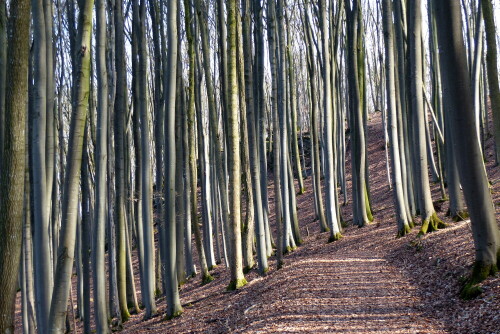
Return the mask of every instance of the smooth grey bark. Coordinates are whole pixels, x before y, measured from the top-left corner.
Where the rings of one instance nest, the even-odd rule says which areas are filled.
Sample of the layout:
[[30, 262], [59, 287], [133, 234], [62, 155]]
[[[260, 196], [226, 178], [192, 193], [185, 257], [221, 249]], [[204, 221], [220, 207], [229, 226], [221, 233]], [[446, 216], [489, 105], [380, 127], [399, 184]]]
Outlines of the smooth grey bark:
[[[258, 2], [253, 2], [253, 16], [255, 24], [254, 35], [255, 52], [254, 81], [256, 83], [254, 86], [255, 113], [256, 121], [255, 125], [258, 136], [257, 143], [258, 145], [257, 150], [259, 157], [261, 179], [260, 180], [261, 193], [262, 197], [263, 215], [265, 232], [267, 257], [271, 256], [273, 243], [269, 220], [268, 190], [267, 185], [268, 181], [267, 172], [267, 158], [265, 125], [266, 121], [264, 87], [264, 44], [263, 21], [263, 6]], [[267, 132], [269, 141], [271, 138], [270, 132]]]
[[[219, 189], [220, 201], [220, 209], [222, 212], [221, 219], [222, 217], [223, 236], [227, 236], [229, 221], [228, 203], [227, 182], [225, 172], [221, 166], [225, 166], [225, 156], [223, 152], [223, 145], [224, 139], [219, 137], [219, 131], [218, 126], [219, 118], [217, 114], [217, 110], [215, 100], [215, 93], [211, 71], [210, 61], [211, 55], [208, 37], [207, 19], [203, 14], [205, 11], [206, 5], [203, 0], [196, 0], [197, 14], [199, 18], [200, 32], [202, 43], [202, 49], [204, 61], [203, 63], [206, 83], [209, 113], [209, 134], [215, 159], [215, 164], [214, 168], [216, 175]], [[221, 103], [224, 107], [225, 94], [221, 93]], [[222, 23], [221, 35], [225, 36], [225, 25]], [[231, 249], [226, 247], [224, 248], [227, 254], [231, 254]], [[229, 244], [225, 242], [223, 244], [226, 246]], [[221, 50], [221, 57], [223, 52]], [[223, 83], [224, 79], [220, 82]]]
[[[89, 133], [89, 119], [87, 119], [87, 124], [85, 128], [84, 141], [83, 143], [84, 147], [81, 170], [81, 224], [78, 230], [81, 234], [80, 238], [81, 244], [81, 253], [80, 255], [82, 264], [81, 271], [78, 278], [81, 283], [82, 301], [79, 310], [80, 319], [82, 319], [84, 324], [84, 332], [89, 333], [91, 330], [90, 315], [90, 274], [91, 232], [91, 217], [93, 210], [91, 199], [90, 170]], [[93, 111], [91, 106], [88, 108]]]
[[471, 217], [471, 224], [475, 247], [475, 261], [471, 276], [462, 291], [462, 296], [468, 298], [478, 295], [478, 289], [474, 285], [497, 271], [500, 258], [500, 232], [495, 217], [495, 211], [489, 189], [489, 185], [478, 139], [475, 135], [473, 105], [471, 97], [471, 84], [467, 70], [466, 55], [462, 32], [461, 10], [459, 4], [453, 1], [434, 1], [438, 26], [438, 34], [440, 50], [440, 59], [443, 72], [443, 89], [449, 91], [445, 103], [450, 120], [450, 128], [454, 144], [454, 150], [458, 162], [460, 178]]
[[480, 1], [483, 13], [486, 35], [486, 42], [487, 48], [486, 59], [488, 78], [488, 84], [490, 96], [491, 106], [493, 113], [493, 120], [495, 137], [496, 155], [496, 160], [497, 164], [500, 163], [500, 86], [498, 76], [498, 63], [496, 33], [492, 1], [490, 0], [482, 0]]
[[17, 276], [21, 255], [25, 174], [26, 156], [26, 138], [25, 134], [28, 94], [28, 77], [30, 4], [29, 0], [21, 0], [11, 3], [8, 27], [7, 62], [6, 82], [11, 82], [6, 88], [5, 97], [5, 122], [4, 153], [0, 162], [0, 193], [9, 195], [0, 201], [0, 273], [0, 333], [14, 333], [15, 307], [15, 300], [17, 284]]
[[415, 156], [417, 164], [416, 169], [418, 193], [420, 197], [420, 201], [419, 206], [422, 219], [422, 225], [420, 233], [424, 234], [430, 231], [438, 230], [446, 225], [438, 218], [434, 209], [430, 190], [426, 146], [426, 135], [423, 99], [423, 89], [422, 85], [423, 81], [422, 46], [421, 39], [422, 29], [421, 0], [409, 0], [409, 11], [410, 15], [409, 30], [409, 56], [411, 111], [415, 143], [414, 142]]
[[247, 283], [243, 273], [242, 258], [241, 229], [241, 179], [240, 140], [238, 121], [238, 93], [237, 70], [237, 16], [239, 13], [236, 4], [237, 0], [228, 0], [228, 59], [227, 66], [228, 70], [227, 75], [228, 86], [227, 97], [227, 120], [228, 126], [227, 130], [228, 142], [228, 160], [230, 192], [230, 215], [229, 242], [231, 251], [231, 255], [229, 256], [230, 278], [228, 289], [239, 289]]
[[[213, 217], [212, 182], [210, 160], [210, 147], [209, 138], [207, 135], [206, 122], [203, 114], [202, 103], [201, 83], [203, 76], [203, 69], [201, 63], [201, 53], [197, 51], [196, 62], [196, 71], [197, 83], [195, 87], [196, 116], [198, 120], [197, 124], [198, 146], [201, 175], [201, 202], [203, 229], [203, 246], [204, 246], [208, 269], [212, 270], [216, 265], [214, 250], [213, 229]], [[196, 39], [195, 39], [195, 49], [200, 50]], [[196, 36], [199, 33], [198, 24], [196, 25], [197, 31]]]
[[146, 5], [145, 0], [141, 0], [139, 11], [140, 21], [139, 40], [139, 107], [141, 122], [141, 148], [143, 153], [142, 158], [142, 205], [143, 239], [144, 254], [143, 273], [144, 287], [142, 291], [142, 301], [146, 308], [146, 312], [145, 317], [148, 318], [157, 313], [156, 303], [154, 298], [155, 294], [154, 255], [153, 214], [153, 190], [152, 177], [151, 173], [152, 169], [151, 158], [149, 153], [152, 149], [151, 145], [150, 130], [150, 115], [147, 84], [148, 80], [147, 72], [148, 60], [146, 34], [147, 21], [146, 14]]
[[277, 268], [281, 268], [283, 264], [283, 246], [285, 238], [285, 233], [283, 221], [283, 204], [281, 186], [282, 179], [281, 176], [280, 155], [281, 156], [279, 119], [277, 95], [278, 88], [277, 79], [277, 58], [278, 48], [276, 40], [276, 5], [274, 0], [267, 3], [268, 29], [269, 58], [271, 74], [271, 86], [272, 90], [271, 97], [272, 131], [273, 136], [272, 141], [273, 151], [272, 149], [273, 163], [275, 201], [275, 216], [277, 235], [277, 247], [276, 254]]
[[366, 172], [366, 158], [363, 107], [363, 81], [359, 79], [363, 69], [360, 65], [359, 59], [361, 50], [359, 50], [359, 39], [363, 37], [359, 33], [359, 18], [360, 13], [358, 0], [353, 1], [352, 5], [346, 0], [345, 5], [347, 24], [347, 73], [349, 94], [350, 124], [352, 143], [352, 156], [353, 202], [353, 223], [361, 227], [373, 220], [370, 211]]
[[335, 175], [336, 171], [334, 161], [333, 136], [333, 118], [331, 80], [330, 47], [329, 35], [329, 28], [327, 19], [329, 10], [326, 6], [326, 0], [321, 0], [320, 5], [321, 43], [323, 55], [323, 97], [324, 119], [325, 124], [324, 129], [325, 161], [326, 197], [325, 207], [327, 224], [330, 229], [330, 236], [329, 241], [334, 241], [341, 238], [340, 223], [337, 213], [336, 200], [336, 184]]
[[239, 93], [238, 98], [240, 112], [239, 113], [240, 118], [239, 123], [241, 138], [240, 143], [241, 159], [242, 181], [242, 187], [245, 204], [241, 206], [241, 215], [244, 219], [242, 225], [242, 247], [244, 271], [250, 271], [255, 265], [253, 254], [255, 233], [255, 213], [251, 175], [250, 168], [248, 128], [247, 123], [246, 87], [245, 86], [244, 70], [243, 37], [242, 17], [238, 12], [237, 19], [237, 78]]
[[257, 257], [259, 272], [261, 275], [265, 274], [268, 270], [264, 217], [262, 201], [262, 195], [260, 183], [260, 179], [261, 175], [259, 167], [258, 144], [258, 137], [256, 131], [256, 127], [257, 119], [255, 109], [253, 72], [252, 65], [253, 61], [252, 56], [251, 24], [250, 7], [251, 5], [249, 0], [242, 0], [242, 23], [244, 62], [245, 93], [246, 101], [247, 120], [251, 182], [251, 186], [254, 194], [253, 198], [255, 213], [255, 230]]
[[175, 263], [176, 257], [176, 243], [182, 240], [176, 240], [175, 181], [176, 176], [175, 135], [175, 112], [177, 77], [177, 55], [178, 51], [177, 30], [177, 16], [178, 0], [168, 1], [167, 8], [167, 22], [168, 52], [167, 65], [168, 73], [165, 73], [164, 87], [165, 91], [165, 113], [166, 117], [165, 128], [165, 148], [164, 152], [165, 168], [165, 198], [166, 202], [165, 211], [165, 219], [166, 223], [164, 231], [165, 235], [163, 239], [166, 242], [162, 256], [164, 262], [166, 279], [167, 308], [166, 317], [170, 318], [179, 316], [182, 312], [177, 284], [177, 275]]
[[33, 173], [32, 180], [34, 211], [34, 248], [38, 250], [35, 254], [35, 274], [37, 278], [35, 282], [37, 321], [37, 328], [43, 333], [48, 331], [48, 322], [53, 284], [53, 270], [51, 260], [51, 245], [49, 233], [49, 201], [47, 197], [47, 165], [46, 148], [47, 128], [47, 64], [46, 60], [47, 44], [45, 26], [46, 22], [43, 4], [43, 0], [32, 0], [33, 26], [34, 37], [33, 76], [34, 81], [33, 92], [33, 107], [32, 120], [33, 139], [31, 150], [33, 158]]
[[[195, 237], [195, 242], [198, 252], [198, 256], [202, 273], [202, 283], [208, 283], [214, 279], [209, 273], [198, 220], [198, 199], [197, 195], [198, 191], [197, 161], [196, 150], [196, 139], [195, 94], [195, 77], [196, 71], [195, 52], [192, 28], [192, 6], [190, 0], [184, 0], [185, 25], [189, 62], [188, 87], [187, 89], [188, 93], [187, 106], [186, 110], [188, 119], [188, 144], [190, 184], [191, 224]], [[190, 234], [186, 236], [190, 239]]]
[[[151, 20], [153, 44], [154, 66], [154, 84], [153, 101], [154, 133], [155, 157], [155, 182], [153, 188], [154, 204], [154, 212], [156, 213], [158, 230], [160, 235], [162, 235], [163, 209], [164, 175], [163, 153], [164, 141], [164, 131], [163, 133], [165, 115], [164, 112], [164, 106], [162, 102], [162, 63], [163, 59], [161, 43], [165, 43], [163, 24], [163, 13], [160, 9], [160, 1], [153, 1], [149, 7]], [[157, 247], [154, 255], [155, 271], [155, 295], [159, 295], [161, 290], [161, 267], [159, 259], [160, 249]]]
[[311, 147], [312, 172], [314, 191], [315, 205], [317, 217], [319, 221], [321, 232], [326, 232], [330, 230], [327, 224], [325, 214], [323, 203], [323, 198], [321, 194], [321, 179], [318, 130], [318, 106], [316, 96], [316, 65], [311, 34], [312, 34], [309, 16], [306, 12], [305, 17], [302, 18], [304, 22], [304, 29], [307, 50], [307, 62], [309, 89], [310, 122]]
[[410, 223], [411, 219], [407, 216], [404, 193], [403, 192], [403, 183], [401, 171], [401, 162], [398, 132], [398, 128], [396, 98], [395, 69], [394, 52], [394, 35], [392, 21], [392, 4], [390, 0], [384, 0], [382, 4], [383, 8], [382, 14], [383, 22], [385, 45], [385, 63], [386, 85], [388, 117], [389, 123], [388, 125], [390, 137], [391, 169], [393, 174], [392, 183], [393, 196], [396, 209], [396, 215], [398, 227], [398, 236], [403, 236], [407, 234], [412, 227]]
[[126, 230], [127, 228], [125, 202], [125, 166], [125, 148], [126, 144], [125, 131], [127, 94], [126, 87], [126, 71], [125, 58], [124, 21], [122, 3], [116, 0], [114, 8], [115, 52], [116, 88], [114, 107], [114, 131], [115, 171], [115, 205], [114, 210], [115, 216], [116, 238], [116, 247], [118, 299], [122, 322], [127, 321], [130, 316], [127, 305], [126, 260]]
[[293, 176], [288, 169], [289, 152], [288, 117], [288, 106], [289, 100], [287, 86], [286, 44], [286, 38], [285, 34], [286, 30], [285, 17], [285, 5], [283, 0], [278, 0], [277, 5], [277, 27], [278, 45], [277, 58], [278, 62], [277, 71], [277, 96], [280, 133], [280, 164], [281, 180], [282, 204], [284, 231], [283, 238], [283, 252], [289, 252], [297, 247], [292, 232], [292, 200], [290, 192], [294, 192], [294, 186], [290, 187], [290, 180]]
[[[175, 171], [178, 176], [175, 180], [176, 196], [176, 237], [177, 241], [176, 246], [176, 265], [178, 285], [181, 286], [187, 282], [187, 276], [193, 275], [191, 255], [190, 256], [191, 249], [187, 249], [190, 253], [186, 254], [184, 238], [186, 227], [190, 225], [190, 217], [188, 192], [188, 180], [185, 175], [186, 171], [185, 165], [186, 148], [185, 137], [185, 126], [184, 99], [183, 91], [184, 87], [181, 71], [180, 61], [178, 57], [177, 62], [177, 78], [175, 116], [176, 167]], [[180, 57], [180, 53], [177, 55]]]
[[93, 269], [94, 303], [96, 331], [99, 333], [109, 333], [108, 318], [108, 311], [106, 299], [105, 248], [106, 237], [105, 233], [107, 196], [106, 192], [107, 186], [106, 181], [107, 161], [108, 157], [107, 150], [108, 126], [108, 87], [106, 59], [106, 5], [104, 0], [96, 0], [96, 52], [97, 88], [97, 131], [96, 152], [95, 199], [93, 247]]
[[81, 169], [83, 149], [83, 140], [87, 110], [89, 103], [91, 37], [92, 28], [93, 0], [86, 0], [81, 8], [79, 21], [80, 33], [78, 60], [78, 75], [75, 85], [76, 104], [73, 110], [70, 129], [67, 159], [66, 176], [63, 193], [61, 242], [59, 246], [57, 266], [55, 272], [54, 287], [49, 318], [49, 332], [54, 333], [60, 333], [64, 331], [68, 300], [72, 273], [78, 210], [78, 204], [79, 182]]

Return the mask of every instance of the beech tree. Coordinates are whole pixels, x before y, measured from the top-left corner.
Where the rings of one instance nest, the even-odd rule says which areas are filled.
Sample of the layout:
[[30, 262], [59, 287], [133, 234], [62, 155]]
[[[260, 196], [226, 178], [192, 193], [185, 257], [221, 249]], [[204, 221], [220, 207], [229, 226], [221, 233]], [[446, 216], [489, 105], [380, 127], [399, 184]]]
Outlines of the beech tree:
[[453, 148], [458, 163], [460, 178], [471, 219], [472, 232], [475, 246], [475, 260], [472, 272], [461, 292], [463, 297], [470, 298], [478, 295], [481, 291], [476, 285], [488, 276], [497, 272], [500, 258], [500, 231], [496, 222], [495, 213], [478, 138], [475, 134], [475, 127], [470, 78], [467, 72], [465, 47], [462, 34], [462, 23], [460, 5], [452, 1], [433, 1], [437, 15], [439, 44], [441, 51], [440, 60], [443, 71], [443, 89], [450, 91], [445, 96], [446, 113], [450, 119], [450, 130], [452, 139], [454, 143]]
[[5, 87], [5, 111], [4, 109], [5, 132], [0, 151], [2, 151], [2, 159], [0, 163], [0, 192], [9, 196], [2, 196], [0, 207], [0, 273], [0, 290], [0, 333], [14, 333], [14, 325], [15, 297], [17, 284], [17, 274], [21, 257], [21, 252], [23, 217], [25, 158], [25, 138], [27, 111], [28, 85], [29, 34], [30, 4], [29, 0], [24, 0], [11, 3], [7, 29], [8, 43], [6, 59], [5, 74], [6, 82], [12, 83]]

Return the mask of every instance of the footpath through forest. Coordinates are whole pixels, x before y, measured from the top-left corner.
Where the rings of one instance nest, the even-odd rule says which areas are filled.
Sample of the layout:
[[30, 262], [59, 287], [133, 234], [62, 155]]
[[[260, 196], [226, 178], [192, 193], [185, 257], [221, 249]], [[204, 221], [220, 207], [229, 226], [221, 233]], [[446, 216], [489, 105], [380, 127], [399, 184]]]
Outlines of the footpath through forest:
[[[182, 316], [169, 321], [164, 321], [165, 299], [158, 301], [159, 315], [143, 322], [143, 314], [134, 315], [123, 326], [123, 333], [355, 333], [500, 333], [500, 280], [498, 276], [487, 279], [482, 285], [484, 293], [474, 300], [464, 301], [459, 298], [460, 278], [468, 273], [474, 258], [474, 251], [469, 222], [455, 223], [445, 219], [451, 227], [417, 238], [419, 226], [403, 238], [396, 238], [397, 230], [392, 195], [387, 178], [382, 125], [379, 114], [373, 114], [368, 127], [370, 183], [375, 222], [361, 229], [348, 224], [352, 216], [349, 202], [340, 209], [347, 224], [341, 240], [327, 244], [329, 233], [319, 233], [319, 225], [314, 216], [311, 178], [306, 179], [307, 192], [297, 197], [303, 244], [284, 258], [284, 267], [277, 271], [274, 256], [270, 260], [270, 270], [267, 276], [261, 278], [254, 269], [245, 276], [250, 283], [238, 291], [229, 292], [225, 289], [229, 280], [229, 272], [221, 265], [212, 272], [216, 280], [202, 287], [199, 277], [193, 278], [181, 288], [181, 300], [184, 310]], [[493, 156], [488, 153], [488, 172], [493, 185], [493, 194], [496, 208], [500, 200], [500, 187], [498, 167], [493, 168]], [[437, 201], [440, 197], [438, 185], [433, 184], [433, 195], [439, 216], [444, 219], [448, 203]], [[273, 187], [270, 183], [270, 220], [274, 222]], [[491, 153], [491, 139], [486, 150]], [[351, 169], [348, 155], [347, 168]]]
[[[259, 277], [254, 270], [247, 275], [248, 285], [236, 292], [225, 292], [229, 274], [222, 265], [214, 270], [215, 281], [205, 286], [200, 286], [200, 280], [197, 276], [181, 288], [184, 313], [180, 318], [164, 322], [160, 316], [141, 323], [142, 315], [137, 315], [124, 325], [125, 332], [200, 333], [274, 333], [278, 332], [339, 333], [500, 333], [500, 281], [499, 277], [490, 278], [482, 284], [484, 293], [473, 301], [459, 299], [460, 277], [467, 274], [474, 259], [473, 244], [470, 231], [470, 221], [455, 223], [446, 218], [449, 228], [417, 238], [418, 226], [408, 236], [398, 239], [391, 192], [387, 178], [381, 117], [380, 113], [372, 115], [368, 128], [370, 183], [375, 222], [363, 228], [348, 226], [344, 229], [342, 240], [327, 244], [329, 233], [319, 233], [319, 227], [314, 215], [311, 178], [307, 179], [307, 193], [298, 197], [298, 212], [304, 243], [293, 252], [284, 257], [285, 266], [276, 272], [274, 257], [270, 262], [272, 266], [267, 277]], [[494, 188], [493, 193], [496, 206], [499, 202], [499, 173], [492, 166], [494, 158], [490, 155], [488, 165], [489, 176]], [[433, 194], [440, 218], [445, 218], [447, 202], [440, 203], [438, 185], [434, 184]], [[348, 224], [351, 217], [351, 208], [349, 203], [341, 208], [344, 219]], [[273, 188], [270, 183], [270, 203], [273, 203]], [[164, 310], [165, 305], [163, 300], [159, 309]], [[348, 155], [347, 168], [351, 169]], [[275, 212], [271, 205], [270, 212]]]

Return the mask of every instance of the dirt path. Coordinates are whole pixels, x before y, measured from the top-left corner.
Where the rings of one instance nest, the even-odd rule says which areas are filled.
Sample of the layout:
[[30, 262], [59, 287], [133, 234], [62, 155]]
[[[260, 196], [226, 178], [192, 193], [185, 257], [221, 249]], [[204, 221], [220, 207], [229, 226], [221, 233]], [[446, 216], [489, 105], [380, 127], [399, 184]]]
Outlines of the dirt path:
[[[304, 243], [293, 252], [284, 256], [284, 267], [276, 271], [274, 257], [270, 258], [270, 270], [267, 276], [261, 277], [254, 270], [247, 274], [248, 285], [238, 291], [227, 292], [225, 288], [229, 281], [229, 272], [222, 264], [213, 271], [214, 281], [202, 287], [198, 276], [181, 287], [181, 301], [185, 311], [181, 317], [168, 321], [162, 319], [166, 307], [164, 297], [158, 300], [159, 315], [143, 322], [143, 314], [135, 315], [124, 325], [123, 333], [368, 333], [500, 333], [500, 278], [489, 278], [484, 285], [485, 293], [473, 302], [458, 299], [459, 277], [469, 271], [473, 258], [473, 244], [468, 223], [459, 223], [448, 229], [416, 239], [417, 227], [409, 236], [397, 239], [392, 196], [387, 180], [383, 139], [379, 115], [375, 115], [368, 128], [369, 140], [368, 154], [374, 223], [362, 228], [348, 226], [343, 232], [344, 238], [328, 244], [328, 233], [319, 233], [319, 225], [314, 216], [314, 211], [311, 178], [306, 179], [307, 192], [297, 197], [299, 219]], [[495, 203], [500, 203], [500, 175], [489, 165], [490, 177], [495, 187], [494, 195]], [[351, 219], [350, 194], [347, 204], [340, 209], [347, 224]], [[273, 186], [269, 183], [270, 213], [274, 212]], [[433, 198], [439, 198], [437, 186], [433, 185]], [[20, 333], [20, 314], [18, 305], [17, 313], [19, 325], [15, 331]], [[347, 165], [348, 185], [350, 190], [349, 155]], [[446, 203], [437, 214], [444, 217]], [[82, 333], [81, 321], [77, 332]], [[136, 276], [136, 287], [141, 288]], [[272, 213], [269, 221], [275, 222]]]

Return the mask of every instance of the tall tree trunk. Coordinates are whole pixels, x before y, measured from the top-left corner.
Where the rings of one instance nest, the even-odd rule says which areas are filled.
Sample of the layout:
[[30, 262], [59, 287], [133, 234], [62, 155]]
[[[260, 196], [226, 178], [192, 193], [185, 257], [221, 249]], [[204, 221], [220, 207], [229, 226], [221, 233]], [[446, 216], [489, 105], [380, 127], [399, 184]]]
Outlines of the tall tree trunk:
[[[285, 231], [283, 229], [283, 205], [281, 187], [281, 176], [280, 157], [281, 151], [279, 142], [280, 140], [280, 133], [278, 113], [277, 90], [277, 51], [278, 49], [276, 39], [276, 5], [274, 0], [267, 2], [268, 30], [269, 57], [271, 76], [271, 90], [272, 88], [271, 99], [272, 129], [273, 138], [272, 139], [273, 151], [272, 149], [274, 183], [275, 201], [275, 216], [277, 235], [277, 249], [276, 260], [278, 269], [282, 267], [283, 243]], [[271, 121], [269, 125], [271, 128]]]
[[0, 200], [0, 273], [0, 290], [0, 333], [14, 333], [14, 323], [15, 299], [17, 284], [17, 276], [20, 260], [22, 240], [24, 189], [24, 179], [26, 159], [25, 150], [26, 135], [25, 137], [28, 93], [29, 28], [30, 24], [30, 2], [26, 0], [21, 0], [10, 3], [10, 17], [8, 25], [7, 64], [6, 82], [11, 83], [6, 87], [5, 102], [5, 134], [2, 160], [0, 162], [0, 194], [10, 194]]
[[115, 170], [115, 218], [117, 249], [116, 257], [117, 261], [117, 270], [118, 298], [121, 316], [122, 321], [127, 321], [130, 316], [127, 305], [126, 272], [126, 231], [127, 225], [125, 207], [125, 145], [126, 147], [125, 128], [127, 103], [125, 55], [124, 24], [122, 2], [116, 1], [114, 9], [115, 29], [115, 58], [116, 80], [116, 91], [114, 108]]
[[58, 253], [58, 260], [55, 273], [54, 288], [49, 319], [50, 333], [62, 333], [65, 329], [65, 323], [73, 264], [78, 208], [78, 201], [79, 185], [82, 160], [84, 131], [89, 101], [90, 79], [90, 60], [93, 5], [93, 0], [86, 0], [81, 8], [79, 21], [80, 33], [78, 60], [78, 76], [75, 85], [76, 98], [77, 104], [73, 110], [70, 129], [67, 159], [66, 176], [63, 194], [63, 206], [61, 241]]
[[429, 231], [433, 231], [445, 226], [443, 222], [438, 218], [434, 209], [430, 190], [426, 146], [425, 122], [423, 101], [423, 88], [422, 86], [423, 80], [422, 48], [421, 37], [422, 30], [421, 0], [409, 0], [410, 21], [409, 26], [409, 52], [411, 112], [415, 142], [414, 144], [417, 164], [417, 185], [420, 198], [419, 208], [422, 219], [422, 225], [420, 233], [424, 234]]
[[108, 309], [106, 299], [106, 293], [105, 250], [106, 237], [105, 233], [107, 196], [106, 191], [107, 185], [106, 181], [107, 161], [108, 115], [108, 87], [106, 59], [106, 6], [104, 0], [96, 0], [96, 58], [97, 82], [98, 86], [97, 93], [97, 138], [96, 147], [95, 204], [94, 230], [93, 241], [93, 263], [94, 309], [96, 328], [97, 333], [109, 333], [108, 318]]
[[[256, 133], [258, 134], [257, 145], [257, 151], [259, 155], [260, 171], [261, 176], [260, 181], [262, 200], [264, 225], [265, 229], [266, 246], [267, 256], [271, 256], [273, 243], [269, 222], [268, 188], [267, 165], [266, 135], [265, 126], [266, 119], [264, 89], [264, 45], [263, 22], [263, 6], [259, 3], [254, 1], [254, 10], [253, 14], [255, 23], [254, 38], [256, 48], [255, 53], [256, 57], [254, 70], [255, 92], [255, 101]], [[270, 133], [267, 131], [268, 139], [271, 139]]]
[[454, 151], [459, 164], [459, 173], [471, 219], [475, 248], [475, 261], [470, 278], [462, 291], [462, 296], [467, 298], [474, 297], [482, 291], [475, 284], [485, 279], [488, 275], [493, 274], [498, 270], [498, 264], [500, 260], [500, 232], [496, 221], [494, 208], [478, 139], [475, 135], [473, 104], [471, 97], [471, 86], [467, 70], [466, 55], [462, 32], [461, 12], [459, 3], [451, 1], [434, 1], [437, 16], [441, 66], [443, 70], [443, 88], [450, 91], [445, 102], [451, 125], [450, 129], [454, 143]]
[[265, 226], [263, 212], [262, 195], [260, 183], [260, 179], [261, 175], [259, 167], [258, 147], [256, 127], [257, 119], [255, 114], [254, 91], [254, 85], [252, 67], [251, 19], [250, 12], [250, 0], [243, 0], [242, 5], [242, 18], [243, 24], [242, 28], [243, 38], [244, 64], [245, 76], [245, 89], [249, 151], [251, 182], [251, 186], [254, 194], [255, 224], [255, 231], [257, 247], [257, 257], [260, 275], [265, 274], [268, 270], [265, 231]]
[[33, 128], [33, 140], [31, 150], [33, 158], [33, 178], [34, 228], [34, 248], [38, 250], [35, 254], [35, 273], [36, 279], [35, 283], [37, 314], [37, 328], [44, 334], [48, 328], [48, 319], [50, 308], [53, 283], [53, 270], [51, 262], [51, 255], [49, 229], [49, 214], [48, 210], [49, 204], [46, 191], [48, 187], [47, 182], [47, 159], [46, 155], [47, 121], [47, 64], [46, 59], [47, 43], [45, 26], [46, 22], [43, 4], [43, 0], [32, 0], [32, 5], [34, 32], [34, 54], [33, 75], [34, 79], [33, 94], [33, 111], [31, 115]]
[[310, 114], [310, 122], [312, 166], [312, 172], [314, 191], [315, 204], [321, 232], [325, 232], [330, 231], [326, 220], [321, 189], [321, 180], [320, 161], [318, 135], [318, 109], [316, 95], [316, 80], [315, 73], [316, 71], [314, 53], [312, 45], [312, 30], [308, 14], [306, 13], [303, 19], [306, 38], [307, 56], [307, 64], [309, 80], [309, 103], [311, 111]]
[[165, 220], [166, 222], [164, 231], [165, 235], [163, 239], [166, 242], [162, 256], [164, 262], [166, 279], [167, 310], [166, 317], [171, 318], [181, 315], [183, 310], [180, 302], [177, 284], [176, 259], [176, 243], [182, 240], [176, 240], [175, 184], [176, 173], [175, 138], [175, 112], [177, 77], [177, 54], [178, 50], [177, 43], [177, 16], [178, 0], [168, 1], [167, 8], [167, 24], [168, 46], [168, 55], [167, 64], [169, 72], [165, 74], [164, 86], [165, 92], [165, 111], [166, 119], [164, 133], [165, 131], [165, 148], [164, 152], [165, 170], [165, 198], [166, 202], [165, 209]]
[[[7, 58], [7, 48], [5, 47], [0, 50], [0, 161], [3, 161], [3, 154], [5, 139], [5, 106], [6, 84]], [[7, 3], [6, 1], [2, 4], [0, 4], [0, 45], [7, 45]]]
[[213, 280], [213, 277], [209, 274], [206, 260], [205, 251], [202, 241], [200, 229], [198, 221], [198, 202], [197, 198], [198, 184], [196, 150], [196, 136], [195, 101], [195, 80], [196, 68], [194, 43], [192, 29], [192, 8], [190, 0], [184, 0], [185, 24], [189, 61], [188, 91], [187, 112], [188, 119], [189, 157], [190, 189], [191, 213], [191, 225], [194, 231], [196, 245], [202, 273], [202, 282], [207, 283]]
[[152, 172], [151, 158], [148, 152], [152, 150], [150, 135], [150, 114], [148, 97], [147, 52], [146, 27], [147, 27], [146, 6], [145, 0], [141, 0], [140, 4], [139, 55], [139, 97], [141, 121], [141, 143], [143, 155], [142, 156], [142, 184], [143, 206], [142, 210], [143, 216], [143, 243], [144, 251], [143, 278], [145, 282], [142, 294], [142, 301], [146, 308], [146, 313], [145, 317], [149, 318], [157, 312], [154, 296], [155, 285], [154, 264], [154, 251], [155, 247], [154, 243], [153, 226], [153, 189], [151, 170]]
[[228, 108], [227, 112], [228, 124], [228, 137], [229, 159], [228, 164], [229, 168], [230, 190], [230, 208], [231, 216], [229, 234], [229, 241], [231, 245], [231, 255], [229, 258], [231, 277], [228, 289], [239, 289], [247, 283], [243, 275], [242, 258], [241, 233], [241, 213], [240, 209], [241, 201], [241, 184], [240, 139], [238, 121], [238, 92], [236, 52], [237, 52], [236, 42], [237, 28], [236, 23], [238, 12], [236, 4], [237, 0], [228, 0]]
[[336, 185], [333, 142], [333, 120], [331, 80], [330, 48], [328, 20], [327, 22], [328, 12], [327, 6], [325, 0], [321, 0], [320, 5], [320, 15], [321, 37], [323, 56], [323, 107], [325, 111], [324, 118], [325, 126], [324, 126], [325, 164], [326, 194], [326, 217], [328, 226], [330, 229], [330, 236], [329, 241], [335, 241], [342, 237], [340, 229], [340, 221], [337, 215], [336, 195]]
[[493, 6], [491, 0], [481, 0], [480, 2], [482, 7], [485, 26], [487, 50], [486, 58], [488, 78], [488, 83], [490, 95], [491, 109], [493, 111], [494, 131], [495, 135], [496, 159], [497, 164], [500, 163], [500, 86], [498, 76], [498, 58], [497, 54], [496, 31], [494, 17]]
[[386, 60], [385, 64], [387, 103], [389, 123], [391, 163], [393, 185], [392, 185], [394, 201], [396, 209], [396, 216], [398, 228], [397, 236], [403, 236], [410, 232], [411, 226], [411, 220], [407, 215], [405, 200], [403, 189], [403, 181], [401, 171], [402, 159], [401, 161], [398, 133], [401, 129], [398, 129], [398, 123], [396, 101], [395, 67], [394, 52], [394, 34], [392, 22], [392, 4], [390, 0], [383, 0], [383, 18], [385, 45]]

